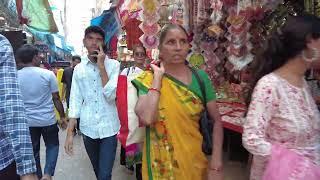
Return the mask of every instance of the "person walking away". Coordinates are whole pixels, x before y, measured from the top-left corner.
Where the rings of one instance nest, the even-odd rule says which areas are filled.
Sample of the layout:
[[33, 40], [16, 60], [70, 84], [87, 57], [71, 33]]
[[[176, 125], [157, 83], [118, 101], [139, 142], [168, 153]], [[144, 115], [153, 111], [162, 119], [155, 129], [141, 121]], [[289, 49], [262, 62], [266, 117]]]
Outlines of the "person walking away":
[[[24, 64], [22, 69], [18, 71], [18, 79], [24, 104], [25, 105], [27, 118], [30, 129], [31, 138], [33, 146], [34, 155], [37, 167], [37, 176], [43, 180], [50, 180], [54, 173], [58, 156], [59, 148], [59, 141], [58, 134], [59, 130], [55, 116], [54, 107], [57, 109], [62, 120], [62, 127], [66, 128], [67, 124], [63, 107], [59, 94], [56, 77], [53, 72], [39, 67], [40, 64], [39, 51], [34, 45], [25, 44], [17, 50], [16, 55], [17, 59]], [[43, 176], [40, 161], [40, 141], [42, 135], [46, 148], [46, 161]]]
[[81, 63], [76, 66], [74, 70], [70, 95], [69, 121], [65, 145], [66, 154], [72, 155], [73, 151], [73, 146], [74, 130], [77, 123], [75, 119], [80, 118], [80, 130], [83, 136], [84, 145], [94, 170], [96, 176], [98, 180], [111, 180], [112, 174], [112, 170], [115, 158], [117, 145], [117, 140], [116, 136], [120, 128], [120, 124], [115, 102], [118, 77], [120, 69], [120, 64], [117, 60], [110, 59], [106, 56], [102, 48], [105, 36], [105, 32], [99, 26], [90, 26], [85, 30], [83, 42], [88, 52], [87, 56], [82, 58]]

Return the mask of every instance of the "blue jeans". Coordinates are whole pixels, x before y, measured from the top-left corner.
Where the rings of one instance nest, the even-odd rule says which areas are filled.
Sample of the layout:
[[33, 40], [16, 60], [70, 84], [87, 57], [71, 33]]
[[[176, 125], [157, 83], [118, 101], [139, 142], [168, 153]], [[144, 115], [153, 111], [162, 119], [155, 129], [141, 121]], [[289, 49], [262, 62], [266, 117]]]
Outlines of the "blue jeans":
[[33, 148], [37, 169], [37, 175], [39, 179], [42, 177], [42, 171], [40, 161], [40, 143], [41, 135], [42, 135], [46, 148], [46, 161], [45, 166], [44, 173], [53, 177], [57, 161], [59, 150], [59, 139], [58, 135], [59, 129], [56, 123], [53, 125], [42, 127], [30, 127], [30, 132]]
[[115, 158], [117, 146], [117, 140], [116, 135], [109, 137], [101, 139], [93, 139], [87, 136], [83, 135], [83, 139], [86, 151], [88, 155], [92, 165], [94, 169], [95, 174], [98, 180], [111, 180], [112, 174], [112, 170]]

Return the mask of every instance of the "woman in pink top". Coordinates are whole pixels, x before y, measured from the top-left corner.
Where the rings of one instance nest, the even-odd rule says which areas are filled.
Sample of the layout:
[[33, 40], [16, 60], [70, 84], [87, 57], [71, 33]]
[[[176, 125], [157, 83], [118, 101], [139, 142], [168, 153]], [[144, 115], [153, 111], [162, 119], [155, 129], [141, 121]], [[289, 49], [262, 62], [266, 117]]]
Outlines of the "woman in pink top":
[[273, 144], [280, 144], [286, 148], [294, 151], [309, 159], [316, 164], [320, 166], [320, 115], [304, 78], [305, 71], [310, 68], [312, 64], [320, 62], [320, 19], [314, 16], [307, 15], [302, 16], [288, 17], [287, 21], [284, 26], [278, 29], [268, 40], [264, 50], [258, 58], [254, 74], [255, 80], [252, 86], [254, 89], [251, 97], [248, 101], [250, 104], [246, 119], [244, 123], [243, 144], [248, 151], [253, 154], [253, 159], [250, 180], [259, 180], [262, 178], [268, 158], [271, 153], [271, 148]]

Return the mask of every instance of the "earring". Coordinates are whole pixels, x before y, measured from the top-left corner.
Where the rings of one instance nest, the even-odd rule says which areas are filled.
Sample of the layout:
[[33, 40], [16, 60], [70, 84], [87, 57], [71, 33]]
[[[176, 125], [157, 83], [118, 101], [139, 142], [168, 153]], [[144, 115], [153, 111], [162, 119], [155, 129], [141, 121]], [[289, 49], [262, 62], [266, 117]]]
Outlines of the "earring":
[[302, 52], [302, 58], [307, 62], [312, 62], [318, 60], [319, 56], [319, 51], [315, 48], [311, 48], [312, 52], [313, 50], [312, 57], [310, 58], [306, 57], [305, 51]]

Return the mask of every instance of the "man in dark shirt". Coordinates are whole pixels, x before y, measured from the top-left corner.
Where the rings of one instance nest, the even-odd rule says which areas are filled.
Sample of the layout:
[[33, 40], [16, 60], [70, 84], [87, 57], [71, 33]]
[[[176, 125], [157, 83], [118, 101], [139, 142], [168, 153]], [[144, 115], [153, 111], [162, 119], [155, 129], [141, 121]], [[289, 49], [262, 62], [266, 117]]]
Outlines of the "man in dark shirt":
[[63, 73], [61, 81], [64, 85], [64, 88], [62, 89], [66, 90], [63, 92], [67, 93], [65, 95], [68, 109], [69, 107], [69, 103], [70, 93], [72, 81], [72, 77], [74, 69], [75, 66], [81, 62], [81, 60], [80, 56], [73, 56], [72, 59], [71, 67], [66, 68]]
[[[74, 68], [75, 66], [81, 62], [81, 57], [79, 56], [72, 56], [72, 58], [71, 67], [66, 68], [63, 73], [61, 81], [64, 84], [63, 89], [63, 95], [64, 95], [65, 92], [65, 95], [67, 106], [69, 109], [70, 90], [71, 90], [72, 79]], [[79, 132], [79, 120], [78, 118], [77, 129]]]

